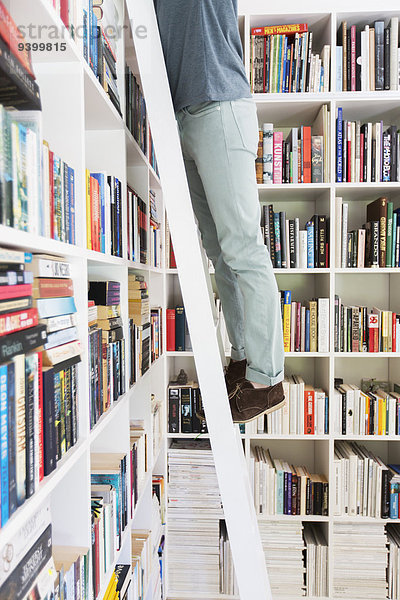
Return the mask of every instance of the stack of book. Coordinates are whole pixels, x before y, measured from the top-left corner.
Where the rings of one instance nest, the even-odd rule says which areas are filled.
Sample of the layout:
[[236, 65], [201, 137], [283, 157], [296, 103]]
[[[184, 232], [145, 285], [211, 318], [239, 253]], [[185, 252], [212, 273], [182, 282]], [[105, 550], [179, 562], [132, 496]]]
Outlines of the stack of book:
[[131, 566], [123, 564], [116, 564], [108, 586], [104, 595], [104, 600], [128, 600], [130, 584], [131, 584]]
[[309, 523], [304, 523], [304, 540], [306, 547], [306, 595], [310, 597], [328, 597], [328, 546], [320, 527], [315, 524]]
[[297, 375], [285, 376], [283, 385], [286, 402], [284, 407], [268, 415], [264, 415], [249, 423], [246, 430], [249, 434], [296, 435], [319, 435], [328, 434], [329, 426], [329, 401], [328, 394], [320, 388], [315, 388], [310, 385], [306, 385], [303, 378]]
[[310, 474], [305, 466], [295, 466], [282, 459], [273, 459], [269, 450], [259, 446], [251, 447], [250, 470], [250, 476], [254, 492], [254, 500], [257, 513], [261, 515], [328, 515], [328, 492], [329, 486], [328, 481], [324, 475]]
[[[76, 594], [80, 592], [82, 597], [89, 596], [90, 584], [91, 556], [88, 548], [69, 546], [53, 546], [52, 551], [55, 569], [57, 573], [54, 583], [54, 598], [64, 597], [64, 600], [75, 600]], [[40, 598], [44, 598], [41, 594]]]
[[126, 86], [126, 125], [144, 154], [147, 154], [147, 141], [146, 137], [147, 127], [147, 117], [145, 99], [139, 84], [127, 64], [126, 66], [126, 74], [125, 78]]
[[131, 535], [132, 544], [131, 549], [132, 579], [132, 586], [133, 600], [142, 600], [149, 588], [152, 567], [151, 536], [151, 530], [141, 530], [133, 529]]
[[303, 555], [305, 548], [303, 537], [303, 525], [301, 521], [267, 521], [259, 520], [258, 523], [273, 597], [284, 596], [288, 598], [301, 598], [304, 594], [304, 576], [305, 572], [303, 560]]
[[21, 44], [21, 33], [13, 19], [11, 17], [4, 3], [0, 0], [0, 104], [12, 108], [19, 110], [41, 110], [41, 105], [39, 88], [35, 80], [35, 76], [33, 71], [30, 51], [28, 51], [28, 44]]
[[336, 352], [400, 352], [400, 315], [392, 311], [388, 311], [373, 307], [369, 313], [367, 306], [347, 306], [343, 304], [340, 297], [335, 294], [335, 315], [334, 348]]
[[100, 6], [94, 4], [93, 0], [84, 0], [83, 5], [83, 49], [84, 57], [117, 110], [121, 115], [120, 101], [117, 83], [117, 50], [116, 43], [118, 38], [119, 26], [119, 15], [115, 4], [113, 0], [109, 0]]
[[348, 231], [349, 209], [349, 204], [342, 201], [342, 197], [336, 197], [336, 217], [335, 221], [336, 233], [336, 266], [340, 268], [389, 267], [400, 267], [400, 209], [394, 209], [394, 204], [385, 197], [381, 197], [367, 205], [366, 223], [359, 229]]
[[121, 182], [118, 178], [108, 175], [104, 172], [91, 173], [86, 169], [86, 207], [87, 229], [87, 248], [115, 256], [122, 257], [122, 213]]
[[132, 384], [149, 369], [151, 357], [151, 322], [149, 298], [147, 284], [144, 279], [144, 275], [134, 274], [128, 275], [128, 293], [130, 332], [131, 362], [131, 380]]
[[305, 223], [305, 229], [300, 230], [300, 219], [296, 217], [291, 219], [286, 219], [286, 211], [274, 212], [272, 204], [262, 206], [261, 230], [263, 235], [264, 243], [268, 248], [273, 268], [329, 268], [329, 219], [324, 215], [314, 215]]
[[161, 269], [162, 248], [161, 239], [161, 225], [157, 211], [155, 192], [151, 189], [149, 192], [150, 220], [150, 255], [149, 259], [150, 261], [150, 265]]
[[143, 264], [147, 264], [147, 250], [148, 246], [147, 237], [148, 226], [147, 217], [147, 204], [127, 185], [127, 255], [128, 260], [139, 262]]
[[89, 399], [91, 428], [96, 424], [100, 417], [125, 391], [125, 342], [120, 309], [120, 283], [112, 281], [90, 281], [89, 286], [89, 360], [90, 378]]
[[329, 352], [329, 298], [319, 298], [304, 302], [292, 301], [292, 293], [290, 290], [280, 291], [284, 346], [285, 352]]
[[93, 591], [94, 597], [98, 596], [100, 588], [104, 583], [105, 575], [113, 563], [117, 552], [121, 547], [122, 535], [128, 523], [128, 499], [126, 454], [113, 453], [92, 453], [90, 457], [91, 479], [91, 515], [92, 547], [91, 551]]
[[172, 268], [176, 268], [176, 262], [173, 248], [171, 236], [169, 228], [168, 220], [166, 220], [166, 234], [165, 257], [166, 267], [167, 269]]
[[335, 380], [333, 426], [333, 433], [337, 435], [400, 435], [400, 387], [396, 382], [393, 386], [395, 391], [389, 391], [390, 386], [388, 382], [383, 381], [377, 382], [369, 380], [365, 379], [361, 382], [361, 387], [353, 384], [347, 384], [336, 378]]
[[185, 313], [185, 309], [183, 305], [178, 305], [173, 309], [167, 309], [166, 314], [166, 331], [167, 351], [188, 351], [192, 350], [191, 342], [187, 323]]
[[143, 488], [145, 481], [146, 474], [150, 468], [149, 459], [149, 442], [147, 433], [143, 420], [130, 420], [130, 457], [131, 479], [131, 514], [133, 518], [135, 508]]
[[299, 23], [251, 28], [250, 41], [250, 55], [251, 91], [257, 93], [279, 92], [283, 93], [300, 92], [328, 92], [330, 77], [330, 45], [324, 45], [320, 54], [313, 52], [313, 32], [308, 31], [308, 23]]
[[19, 593], [21, 598], [45, 598], [52, 593], [56, 573], [52, 556], [52, 529], [49, 503], [45, 502], [17, 529], [10, 542], [1, 544], [1, 553], [7, 557], [6, 566], [0, 570], [0, 597], [6, 599], [16, 598]]
[[395, 124], [388, 126], [383, 124], [383, 121], [362, 123], [358, 120], [354, 121], [344, 120], [342, 107], [338, 107], [336, 125], [336, 182], [349, 182], [353, 183], [366, 182], [397, 182], [400, 178], [400, 168], [399, 163], [400, 157], [397, 150], [400, 142], [400, 133]]
[[399, 583], [400, 567], [399, 561], [400, 553], [399, 551], [400, 547], [400, 534], [398, 525], [392, 525], [387, 528], [388, 561], [387, 577], [388, 585], [388, 592], [387, 597], [391, 600], [396, 600], [400, 595], [400, 581]]
[[370, 25], [361, 26], [353, 25], [348, 28], [347, 21], [343, 21], [338, 29], [338, 40], [336, 48], [336, 91], [361, 91], [398, 90], [399, 82], [399, 67], [400, 61], [398, 35], [399, 22], [397, 17], [391, 17], [387, 28], [384, 20], [378, 20]]
[[189, 382], [184, 385], [180, 385], [175, 382], [170, 382], [168, 389], [168, 429], [169, 433], [207, 433], [207, 426], [205, 420], [198, 417], [196, 413], [203, 409], [200, 390], [197, 383]]
[[235, 573], [231, 548], [225, 521], [221, 521], [220, 524], [220, 594], [225, 594], [239, 596], [239, 592]]
[[353, 442], [337, 441], [335, 445], [334, 468], [334, 486], [335, 492], [333, 500], [333, 515], [363, 516], [386, 519], [391, 518], [398, 518], [399, 513], [398, 506], [399, 465], [387, 465], [370, 450]]
[[337, 598], [347, 598], [380, 599], [387, 598], [387, 584], [386, 579], [387, 557], [386, 537], [383, 524], [377, 523], [359, 524], [335, 523], [333, 527], [333, 595]]
[[327, 106], [323, 105], [312, 125], [304, 125], [300, 127], [286, 128], [280, 131], [276, 129], [273, 123], [264, 123], [262, 129], [262, 145], [259, 144], [258, 156], [256, 160], [256, 173], [257, 183], [271, 184], [294, 183], [320, 183], [329, 182], [330, 130], [330, 113]]
[[169, 593], [173, 595], [190, 590], [194, 597], [198, 593], [212, 596], [219, 593], [219, 522], [223, 515], [218, 483], [211, 448], [208, 440], [201, 439], [197, 440], [174, 440], [168, 450], [169, 477], [168, 492], [168, 533]]

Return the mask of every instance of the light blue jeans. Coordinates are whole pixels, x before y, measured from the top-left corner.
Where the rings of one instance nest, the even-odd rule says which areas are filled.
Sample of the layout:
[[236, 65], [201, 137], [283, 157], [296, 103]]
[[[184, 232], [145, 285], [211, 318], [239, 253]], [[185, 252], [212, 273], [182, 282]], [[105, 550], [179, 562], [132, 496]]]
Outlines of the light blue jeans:
[[260, 207], [255, 175], [255, 159], [257, 155], [258, 135], [258, 124], [255, 104], [252, 97], [233, 101], [218, 101], [206, 102], [181, 109], [176, 115], [192, 203], [199, 227], [203, 245], [215, 268], [216, 282], [232, 347], [231, 357], [237, 361], [246, 358], [248, 363], [246, 376], [248, 380], [267, 385], [274, 385], [283, 379], [284, 353], [279, 295], [268, 250], [263, 242], [260, 226]]

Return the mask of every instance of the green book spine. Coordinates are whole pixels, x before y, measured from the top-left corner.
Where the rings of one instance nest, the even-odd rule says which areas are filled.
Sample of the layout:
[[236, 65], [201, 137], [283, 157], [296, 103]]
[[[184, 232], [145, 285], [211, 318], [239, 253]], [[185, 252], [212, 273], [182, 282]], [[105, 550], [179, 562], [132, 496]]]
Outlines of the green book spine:
[[393, 202], [389, 201], [387, 203], [387, 229], [386, 252], [386, 267], [392, 267], [392, 253], [393, 231]]

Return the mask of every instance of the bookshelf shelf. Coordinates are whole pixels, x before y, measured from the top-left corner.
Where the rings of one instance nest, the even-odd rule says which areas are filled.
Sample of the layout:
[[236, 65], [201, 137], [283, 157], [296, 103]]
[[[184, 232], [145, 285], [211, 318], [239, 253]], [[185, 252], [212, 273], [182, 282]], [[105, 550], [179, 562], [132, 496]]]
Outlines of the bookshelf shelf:
[[335, 358], [363, 358], [367, 359], [376, 358], [383, 358], [387, 359], [396, 358], [400, 358], [400, 353], [390, 352], [374, 352], [376, 353], [370, 352], [335, 352], [334, 355]]
[[129, 389], [126, 393], [119, 397], [117, 401], [113, 403], [111, 407], [104, 413], [101, 416], [90, 432], [89, 437], [89, 442], [92, 443], [100, 436], [101, 436], [105, 429], [110, 423], [111, 419], [118, 418], [120, 412], [125, 408], [127, 403], [129, 400]]
[[277, 514], [275, 515], [262, 515], [258, 516], [258, 521], [283, 521], [281, 522], [288, 521], [297, 521], [324, 522], [328, 522], [330, 517], [319, 515], [291, 515]]

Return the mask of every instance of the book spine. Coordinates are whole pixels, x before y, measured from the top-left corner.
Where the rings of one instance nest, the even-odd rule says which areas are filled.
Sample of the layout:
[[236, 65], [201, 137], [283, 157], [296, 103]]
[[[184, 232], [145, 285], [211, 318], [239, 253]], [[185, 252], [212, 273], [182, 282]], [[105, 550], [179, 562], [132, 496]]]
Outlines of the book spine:
[[7, 522], [9, 518], [9, 476], [8, 467], [9, 463], [8, 448], [8, 384], [7, 380], [8, 376], [7, 371], [7, 365], [0, 365], [0, 468], [1, 490], [1, 526], [3, 527]]
[[279, 213], [274, 212], [274, 221], [275, 243], [275, 268], [282, 268], [281, 253], [281, 239], [280, 222], [280, 218]]
[[278, 131], [274, 131], [273, 134], [273, 184], [281, 184], [282, 182], [283, 161], [282, 154], [283, 132]]
[[376, 21], [374, 25], [375, 31], [375, 87], [376, 91], [384, 89], [384, 21]]
[[175, 309], [175, 342], [177, 351], [185, 351], [185, 310], [183, 306], [177, 306]]
[[191, 409], [192, 411], [191, 394], [191, 387], [182, 387], [180, 391], [181, 401], [181, 433], [192, 433], [192, 416]]

